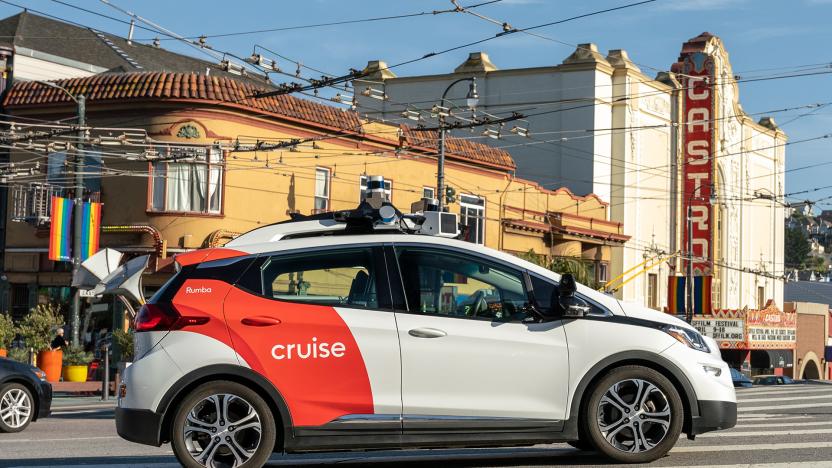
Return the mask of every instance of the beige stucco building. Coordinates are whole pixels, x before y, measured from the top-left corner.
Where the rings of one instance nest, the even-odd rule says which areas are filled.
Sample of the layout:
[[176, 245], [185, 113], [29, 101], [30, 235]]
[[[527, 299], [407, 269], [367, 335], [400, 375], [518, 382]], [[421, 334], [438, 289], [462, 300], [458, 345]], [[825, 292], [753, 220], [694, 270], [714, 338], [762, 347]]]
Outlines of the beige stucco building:
[[[694, 257], [695, 276], [712, 276], [712, 308], [761, 308], [770, 298], [782, 306], [783, 208], [779, 203], [784, 192], [785, 135], [768, 116], [755, 122], [739, 105], [739, 92], [724, 45], [716, 36], [704, 33], [684, 43], [677, 63], [660, 72], [641, 65], [624, 50], [601, 51], [594, 43], [580, 44], [572, 54], [552, 66], [518, 69], [499, 69], [484, 52], [472, 54], [452, 72], [434, 75], [396, 77], [380, 60], [367, 63], [368, 76], [355, 81], [358, 110], [374, 120], [397, 121], [404, 111], [417, 112], [430, 122], [430, 110], [450, 83], [460, 78], [475, 77], [479, 94], [478, 113], [500, 117], [517, 111], [525, 117], [515, 124], [528, 128], [529, 137], [510, 132], [512, 124], [493, 128], [501, 134], [499, 140], [461, 130], [453, 134], [509, 151], [517, 164], [516, 174], [549, 187], [566, 186], [578, 194], [594, 194], [609, 202], [610, 219], [622, 224], [631, 241], [612, 250], [610, 279], [634, 267], [639, 274], [615, 293], [621, 298], [661, 310], [667, 306], [668, 277], [685, 274], [685, 258]], [[694, 253], [687, 246], [687, 204], [701, 200], [694, 209]], [[460, 85], [450, 89], [448, 107], [463, 106], [468, 87]], [[638, 266], [646, 260], [661, 258], [665, 253], [676, 257], [647, 269]], [[704, 98], [696, 110], [686, 98], [695, 84], [694, 96]], [[692, 59], [708, 66], [695, 72], [685, 68]], [[706, 172], [695, 173], [703, 161]], [[372, 98], [386, 94], [386, 101]]]

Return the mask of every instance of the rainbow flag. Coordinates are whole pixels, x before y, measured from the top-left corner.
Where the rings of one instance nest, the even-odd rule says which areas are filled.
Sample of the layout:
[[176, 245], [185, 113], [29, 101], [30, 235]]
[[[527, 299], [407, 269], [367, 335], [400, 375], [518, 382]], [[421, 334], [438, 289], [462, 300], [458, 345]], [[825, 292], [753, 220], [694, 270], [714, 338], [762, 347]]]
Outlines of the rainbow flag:
[[694, 313], [708, 315], [712, 313], [712, 294], [711, 290], [712, 280], [712, 276], [698, 276], [694, 278]]
[[73, 206], [73, 200], [66, 198], [53, 196], [51, 203], [51, 220], [49, 250], [48, 256], [50, 260], [59, 261], [71, 261], [70, 243], [72, 222], [71, 224], [71, 218]]
[[685, 314], [685, 292], [686, 278], [683, 276], [668, 276], [668, 308], [667, 312], [673, 314]]
[[99, 248], [99, 243], [101, 220], [101, 203], [91, 202], [84, 202], [82, 205], [82, 213], [81, 254], [81, 261], [83, 261], [97, 252]]

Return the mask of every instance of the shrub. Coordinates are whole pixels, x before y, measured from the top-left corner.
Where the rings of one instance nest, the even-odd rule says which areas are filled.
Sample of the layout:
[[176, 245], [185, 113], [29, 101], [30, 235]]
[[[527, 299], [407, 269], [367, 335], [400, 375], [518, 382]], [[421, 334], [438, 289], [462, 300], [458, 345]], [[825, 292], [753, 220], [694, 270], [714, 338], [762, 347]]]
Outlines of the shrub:
[[93, 357], [92, 353], [84, 351], [82, 347], [75, 345], [77, 346], [72, 346], [65, 351], [63, 355], [63, 364], [69, 366], [77, 366], [88, 365], [92, 361]]
[[0, 349], [5, 349], [7, 350], [11, 348], [11, 344], [16, 334], [16, 329], [11, 317], [8, 313], [0, 314]]
[[113, 330], [113, 340], [118, 347], [122, 361], [131, 362], [134, 357], [134, 333], [132, 329], [126, 331], [119, 329]]
[[13, 348], [8, 350], [8, 358], [15, 361], [27, 364], [31, 364], [30, 359], [29, 350], [22, 348]]
[[36, 352], [50, 349], [51, 341], [57, 329], [63, 326], [63, 318], [59, 312], [58, 306], [54, 304], [40, 304], [33, 308], [30, 312], [20, 323], [18, 330], [22, 337], [27, 348], [33, 348]]

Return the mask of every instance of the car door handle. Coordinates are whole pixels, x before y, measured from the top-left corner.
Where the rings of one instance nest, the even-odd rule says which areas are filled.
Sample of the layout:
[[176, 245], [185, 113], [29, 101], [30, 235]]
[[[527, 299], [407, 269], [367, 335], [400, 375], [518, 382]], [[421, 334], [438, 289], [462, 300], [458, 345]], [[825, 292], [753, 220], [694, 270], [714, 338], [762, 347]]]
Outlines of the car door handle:
[[247, 317], [242, 319], [241, 322], [242, 324], [247, 326], [262, 327], [272, 326], [280, 324], [282, 322], [278, 319], [273, 317], [263, 316], [256, 316], [254, 317]]
[[409, 330], [409, 335], [419, 338], [438, 338], [442, 337], [447, 336], [446, 332], [442, 330], [433, 328], [417, 328]]

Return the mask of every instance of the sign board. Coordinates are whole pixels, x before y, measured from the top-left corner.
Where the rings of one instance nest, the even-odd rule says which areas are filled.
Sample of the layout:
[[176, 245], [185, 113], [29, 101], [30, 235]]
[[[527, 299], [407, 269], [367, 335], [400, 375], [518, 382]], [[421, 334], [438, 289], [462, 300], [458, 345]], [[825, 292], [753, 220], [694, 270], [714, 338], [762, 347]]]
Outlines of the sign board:
[[692, 324], [702, 334], [714, 338], [722, 349], [746, 349], [750, 350], [773, 349], [794, 349], [796, 344], [796, 314], [783, 312], [771, 303], [764, 309], [760, 310], [719, 310], [710, 315], [700, 315], [694, 316]]
[[713, 123], [716, 117], [714, 107], [714, 62], [712, 57], [700, 51], [689, 53], [683, 60], [683, 75], [682, 83], [685, 94], [684, 103], [684, 136], [683, 191], [682, 195], [683, 213], [693, 221], [684, 228], [684, 246], [692, 245], [693, 268], [695, 276], [711, 275], [712, 241], [712, 226], [710, 201], [714, 170], [714, 138]]
[[746, 312], [746, 317], [748, 340], [748, 349], [794, 349], [796, 342], [796, 313], [784, 313], [772, 305], [762, 310], [750, 310]]
[[694, 317], [692, 324], [703, 335], [712, 337], [719, 343], [721, 347], [730, 347], [721, 345], [726, 342], [731, 344], [740, 343], [745, 341], [745, 329], [744, 320], [740, 319], [736, 319], [714, 318], [710, 316]]

